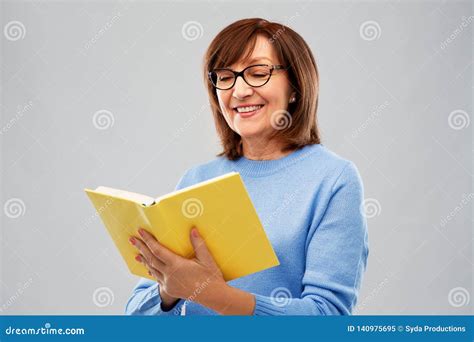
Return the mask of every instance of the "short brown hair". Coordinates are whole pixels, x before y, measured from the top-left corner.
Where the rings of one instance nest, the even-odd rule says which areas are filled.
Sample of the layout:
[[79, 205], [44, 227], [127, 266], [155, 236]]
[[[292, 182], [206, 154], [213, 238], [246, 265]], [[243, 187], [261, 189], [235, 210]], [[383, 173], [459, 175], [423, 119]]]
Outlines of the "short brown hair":
[[277, 132], [284, 143], [284, 151], [298, 149], [306, 145], [321, 143], [317, 120], [317, 114], [319, 87], [319, 80], [317, 66], [313, 55], [308, 45], [300, 35], [287, 26], [258, 18], [250, 18], [237, 21], [224, 28], [213, 40], [205, 53], [203, 65], [204, 77], [208, 92], [216, 128], [224, 150], [218, 156], [225, 156], [231, 160], [235, 160], [243, 156], [241, 136], [229, 127], [222, 113], [218, 102], [216, 90], [208, 79], [208, 72], [216, 68], [227, 67], [237, 62], [243, 57], [244, 62], [250, 57], [255, 47], [257, 35], [265, 35], [275, 48], [280, 63], [288, 68], [288, 78], [293, 91], [297, 93], [296, 102], [289, 104], [288, 111], [291, 115], [291, 127]]

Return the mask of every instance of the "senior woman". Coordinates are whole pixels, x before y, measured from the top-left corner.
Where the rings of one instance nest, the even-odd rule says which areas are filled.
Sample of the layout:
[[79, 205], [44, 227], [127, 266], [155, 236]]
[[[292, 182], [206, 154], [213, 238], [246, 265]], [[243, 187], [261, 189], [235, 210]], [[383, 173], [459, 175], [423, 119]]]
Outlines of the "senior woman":
[[343, 159], [321, 144], [316, 119], [319, 85], [317, 68], [312, 52], [300, 35], [283, 25], [257, 18], [240, 20], [223, 29], [210, 44], [204, 59], [204, 73], [217, 132], [221, 140], [223, 150], [214, 160], [191, 168], [181, 177], [176, 190], [233, 171], [239, 172], [280, 262], [279, 266], [227, 282], [223, 278], [197, 227], [191, 230], [190, 238], [195, 250], [195, 257], [191, 259], [180, 257], [164, 247], [149, 233], [140, 228], [140, 236], [130, 238], [130, 243], [137, 248], [137, 262], [143, 262], [156, 281], [141, 279], [135, 288], [126, 306], [126, 313], [133, 315], [324, 315], [351, 314], [356, 303], [368, 256], [368, 238], [366, 221], [361, 207], [363, 202], [363, 185], [357, 169], [353, 162]]

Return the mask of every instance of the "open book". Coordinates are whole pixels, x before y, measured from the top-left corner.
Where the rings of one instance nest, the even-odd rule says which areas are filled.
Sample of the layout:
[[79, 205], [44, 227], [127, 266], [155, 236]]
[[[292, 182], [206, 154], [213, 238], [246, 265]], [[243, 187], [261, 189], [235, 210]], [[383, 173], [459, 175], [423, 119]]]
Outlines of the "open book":
[[139, 194], [101, 186], [95, 190], [85, 189], [108, 231], [132, 273], [153, 280], [145, 266], [134, 259], [139, 251], [128, 242], [131, 236], [139, 237], [138, 228], [144, 228], [155, 236], [159, 242], [177, 254], [189, 258], [195, 255], [190, 239], [191, 227], [196, 226], [227, 281], [279, 265], [278, 260], [264, 230], [239, 174], [232, 172], [162, 196], [154, 198]]

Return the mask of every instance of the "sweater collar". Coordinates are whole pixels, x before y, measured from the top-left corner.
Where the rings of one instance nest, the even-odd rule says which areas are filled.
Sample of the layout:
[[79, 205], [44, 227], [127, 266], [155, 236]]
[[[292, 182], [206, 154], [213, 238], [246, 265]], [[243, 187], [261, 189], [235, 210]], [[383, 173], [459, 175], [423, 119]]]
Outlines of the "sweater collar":
[[311, 145], [307, 145], [297, 150], [292, 151], [291, 153], [278, 159], [268, 160], [252, 160], [242, 156], [237, 160], [230, 162], [234, 165], [233, 169], [243, 175], [256, 176], [265, 176], [279, 171], [295, 163], [309, 155], [317, 151], [321, 148], [321, 144], [315, 144]]

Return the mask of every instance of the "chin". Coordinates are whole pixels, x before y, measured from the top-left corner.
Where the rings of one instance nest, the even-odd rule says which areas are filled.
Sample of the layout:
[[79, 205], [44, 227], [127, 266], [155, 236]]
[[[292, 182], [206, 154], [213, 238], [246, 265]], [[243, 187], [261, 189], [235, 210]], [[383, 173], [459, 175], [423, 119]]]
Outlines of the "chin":
[[243, 130], [239, 130], [239, 135], [243, 138], [247, 139], [251, 138], [255, 138], [264, 136], [263, 131], [264, 130], [246, 129], [241, 129]]

